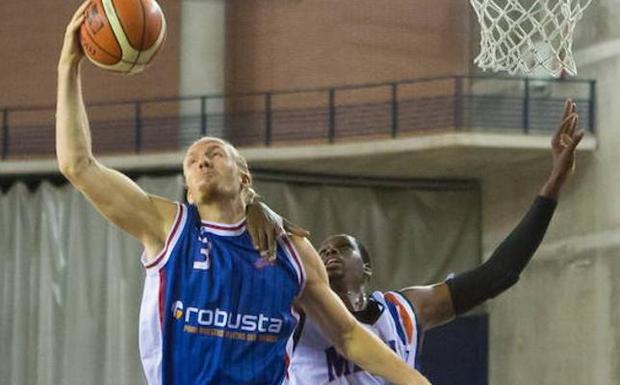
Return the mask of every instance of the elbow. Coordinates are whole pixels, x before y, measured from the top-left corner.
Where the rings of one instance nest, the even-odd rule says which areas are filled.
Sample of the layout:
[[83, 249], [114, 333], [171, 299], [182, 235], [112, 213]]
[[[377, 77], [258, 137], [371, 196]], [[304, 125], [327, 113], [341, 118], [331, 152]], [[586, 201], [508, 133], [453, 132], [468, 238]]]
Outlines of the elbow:
[[92, 160], [88, 157], [83, 157], [81, 158], [73, 159], [69, 160], [65, 159], [58, 159], [58, 168], [61, 174], [71, 181], [78, 179], [85, 169], [87, 169], [90, 164], [92, 164]]

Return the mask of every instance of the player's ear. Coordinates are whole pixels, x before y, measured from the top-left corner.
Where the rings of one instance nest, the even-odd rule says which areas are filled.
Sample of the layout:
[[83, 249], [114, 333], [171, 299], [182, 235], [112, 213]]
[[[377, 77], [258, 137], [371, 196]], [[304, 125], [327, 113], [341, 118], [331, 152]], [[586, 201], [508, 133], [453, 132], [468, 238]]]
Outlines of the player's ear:
[[[252, 190], [252, 179], [250, 174], [242, 171], [240, 173], [240, 191], [242, 195], [244, 194], [248, 194], [248, 191]], [[253, 195], [255, 194], [250, 194]], [[250, 197], [245, 197], [248, 198]]]
[[242, 171], [241, 173], [240, 171], [240, 182], [242, 186], [242, 188], [244, 187], [248, 187], [251, 185], [252, 181], [251, 175]]
[[365, 280], [368, 281], [369, 281], [372, 276], [372, 270], [369, 264], [365, 263], [364, 266], [363, 271]]

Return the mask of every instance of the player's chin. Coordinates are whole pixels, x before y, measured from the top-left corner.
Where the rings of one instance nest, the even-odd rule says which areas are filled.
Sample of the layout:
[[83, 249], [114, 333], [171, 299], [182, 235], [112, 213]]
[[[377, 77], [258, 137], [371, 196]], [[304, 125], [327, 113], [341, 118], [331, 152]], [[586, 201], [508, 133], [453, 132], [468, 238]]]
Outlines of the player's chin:
[[331, 269], [333, 270], [328, 270], [327, 273], [330, 283], [337, 283], [343, 279], [344, 277], [344, 273], [342, 270], [336, 269]]
[[204, 195], [208, 196], [212, 196], [221, 194], [221, 189], [216, 181], [211, 178], [204, 178], [197, 181], [197, 186], [199, 191]]
[[196, 176], [198, 177], [194, 177], [192, 181], [194, 186], [199, 189], [203, 189], [207, 186], [213, 183], [212, 179], [200, 176]]
[[217, 199], [218, 196], [222, 195], [219, 190], [217, 186], [212, 183], [206, 182], [197, 182], [194, 189], [197, 202], [205, 202], [210, 200]]

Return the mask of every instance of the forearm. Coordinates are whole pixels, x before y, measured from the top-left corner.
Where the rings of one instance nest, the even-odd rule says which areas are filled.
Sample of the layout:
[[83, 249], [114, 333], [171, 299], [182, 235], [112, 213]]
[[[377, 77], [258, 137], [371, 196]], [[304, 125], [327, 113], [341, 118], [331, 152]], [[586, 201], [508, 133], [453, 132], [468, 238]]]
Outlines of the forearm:
[[565, 181], [565, 177], [552, 172], [548, 179], [539, 191], [539, 195], [546, 198], [552, 199], [558, 201], [560, 191], [562, 186]]
[[57, 107], [56, 114], [56, 149], [58, 162], [60, 170], [70, 172], [75, 171], [89, 162], [92, 158], [91, 140], [89, 127], [81, 91], [81, 82], [79, 74], [79, 64], [70, 65], [61, 63], [58, 69]]
[[548, 197], [540, 196], [535, 200], [530, 209], [520, 222], [499, 246], [495, 250], [490, 258], [482, 265], [472, 270], [457, 275], [445, 282], [449, 288], [456, 314], [461, 314], [508, 289], [518, 281], [521, 273], [531, 259], [543, 239], [557, 204], [555, 200]]
[[382, 376], [394, 384], [423, 385], [429, 384], [424, 377], [401, 360], [377, 337], [360, 325], [334, 292], [330, 290], [327, 273], [318, 254], [307, 239], [294, 236], [291, 239], [300, 256], [306, 272], [306, 286], [297, 303], [318, 326], [324, 334], [338, 349], [344, 356], [372, 374]]
[[391, 383], [396, 384], [419, 385], [428, 384], [428, 381], [417, 371], [406, 364], [377, 337], [373, 334], [369, 332], [358, 324], [348, 333], [343, 338], [342, 352], [348, 359], [354, 362], [369, 373], [383, 377]]

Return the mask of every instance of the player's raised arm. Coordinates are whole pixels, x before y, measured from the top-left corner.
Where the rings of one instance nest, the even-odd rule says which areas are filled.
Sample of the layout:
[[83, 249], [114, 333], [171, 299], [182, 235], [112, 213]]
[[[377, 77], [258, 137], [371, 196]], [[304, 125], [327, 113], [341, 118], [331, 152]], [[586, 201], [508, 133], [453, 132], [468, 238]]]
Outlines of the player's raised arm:
[[78, 33], [88, 1], [76, 11], [67, 27], [58, 67], [58, 79], [56, 125], [56, 150], [59, 169], [76, 188], [83, 193], [94, 206], [109, 220], [122, 228], [144, 244], [148, 255], [155, 255], [163, 246], [167, 230], [171, 226], [176, 210], [174, 203], [164, 199], [150, 196], [126, 176], [99, 163], [93, 156], [92, 152], [90, 130], [82, 95], [80, 75], [80, 65], [83, 55], [79, 42]]
[[465, 312], [502, 293], [515, 284], [542, 241], [554, 212], [562, 186], [574, 170], [575, 164], [575, 149], [584, 136], [584, 132], [576, 129], [578, 119], [575, 102], [567, 99], [562, 120], [551, 141], [551, 148], [553, 163], [551, 172], [529, 210], [518, 224], [497, 248], [486, 262], [477, 268], [458, 274], [445, 282], [429, 286], [405, 288], [401, 291], [415, 306], [418, 316], [418, 322], [424, 330], [448, 321], [456, 316]]
[[300, 254], [306, 273], [306, 286], [297, 303], [321, 329], [344, 356], [372, 374], [383, 377], [394, 384], [425, 385], [430, 383], [419, 372], [411, 368], [394, 353], [377, 337], [360, 325], [347, 309], [340, 299], [330, 288], [326, 271], [316, 251], [307, 239], [293, 236], [293, 243]]

